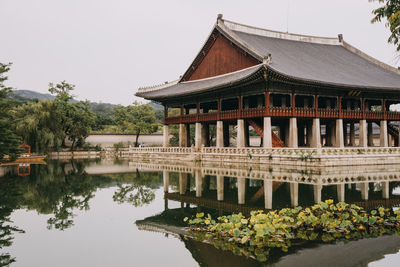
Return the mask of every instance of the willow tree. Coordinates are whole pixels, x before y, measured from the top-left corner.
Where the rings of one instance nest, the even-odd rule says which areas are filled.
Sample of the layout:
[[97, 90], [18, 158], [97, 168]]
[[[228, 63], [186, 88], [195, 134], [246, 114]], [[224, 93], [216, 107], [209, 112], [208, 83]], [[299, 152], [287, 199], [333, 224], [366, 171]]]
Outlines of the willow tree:
[[374, 17], [371, 23], [380, 22], [385, 19], [387, 20], [386, 26], [390, 29], [391, 34], [388, 39], [388, 43], [393, 43], [396, 47], [397, 51], [400, 51], [400, 0], [369, 0], [372, 1], [379, 1], [380, 3], [384, 3], [384, 5], [374, 10], [373, 11]]
[[2, 160], [7, 154], [11, 159], [15, 159], [21, 151], [18, 147], [22, 142], [19, 136], [18, 137], [13, 129], [13, 125], [15, 121], [10, 110], [14, 105], [13, 101], [8, 98], [9, 93], [11, 92], [11, 88], [5, 86], [4, 83], [7, 79], [6, 73], [9, 71], [11, 63], [7, 64], [0, 63], [0, 160]]
[[16, 122], [15, 128], [18, 134], [23, 137], [25, 143], [30, 144], [35, 152], [45, 152], [52, 148], [59, 148], [65, 138], [65, 135], [60, 125], [60, 120], [61, 120], [54, 102], [50, 100], [44, 100], [36, 102], [32, 101], [20, 106], [16, 107], [13, 111]]

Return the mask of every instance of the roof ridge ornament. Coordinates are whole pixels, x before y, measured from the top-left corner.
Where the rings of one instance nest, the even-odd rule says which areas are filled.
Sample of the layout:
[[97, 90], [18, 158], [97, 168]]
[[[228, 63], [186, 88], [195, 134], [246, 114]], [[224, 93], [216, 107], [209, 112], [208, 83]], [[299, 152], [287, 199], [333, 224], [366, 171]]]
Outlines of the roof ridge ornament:
[[217, 17], [217, 21], [222, 20], [223, 20], [223, 14], [218, 14]]
[[338, 34], [338, 39], [341, 44], [343, 41], [343, 34]]
[[263, 57], [263, 64], [264, 64], [268, 65], [272, 63], [272, 56], [269, 52], [269, 54]]

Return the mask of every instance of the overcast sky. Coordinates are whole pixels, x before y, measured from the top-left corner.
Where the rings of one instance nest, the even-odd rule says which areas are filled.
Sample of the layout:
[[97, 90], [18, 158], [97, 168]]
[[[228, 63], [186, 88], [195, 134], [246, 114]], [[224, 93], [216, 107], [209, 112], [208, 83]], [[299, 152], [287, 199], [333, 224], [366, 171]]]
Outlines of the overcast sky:
[[138, 87], [159, 84], [165, 81], [171, 81], [183, 74], [199, 50], [214, 25], [218, 13], [222, 13], [226, 19], [255, 26], [281, 31], [311, 35], [333, 37], [342, 32], [346, 41], [372, 56], [388, 64], [396, 65], [396, 55], [394, 46], [386, 43], [390, 32], [383, 23], [371, 24], [371, 11], [379, 5], [365, 0], [229, 0], [149, 0], [145, 1], [127, 0], [0, 0], [1, 29], [0, 34], [0, 62], [12, 62], [8, 85], [18, 89], [27, 89], [46, 93], [50, 82], [58, 82], [64, 80], [77, 86], [74, 92], [78, 99], [122, 104], [126, 105], [135, 100], [134, 94]]

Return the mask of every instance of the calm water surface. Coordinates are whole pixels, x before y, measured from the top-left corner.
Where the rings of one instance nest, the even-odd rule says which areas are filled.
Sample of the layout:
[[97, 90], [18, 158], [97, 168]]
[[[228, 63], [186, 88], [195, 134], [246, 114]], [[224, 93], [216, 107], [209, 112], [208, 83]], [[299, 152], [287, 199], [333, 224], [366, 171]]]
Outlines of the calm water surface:
[[[44, 165], [31, 165], [29, 169], [19, 170], [20, 177], [15, 167], [9, 167], [0, 173], [0, 266], [11, 266], [200, 266], [258, 266], [258, 262], [235, 256], [229, 252], [219, 251], [210, 246], [181, 239], [166, 231], [149, 227], [149, 221], [165, 225], [182, 225], [182, 218], [197, 211], [205, 211], [217, 214], [222, 214], [231, 211], [244, 211], [250, 207], [264, 208], [264, 198], [252, 199], [261, 186], [260, 181], [249, 179], [246, 185], [246, 205], [238, 205], [238, 185], [236, 177], [225, 178], [225, 193], [223, 202], [217, 202], [217, 184], [215, 176], [208, 176], [203, 182], [201, 196], [196, 195], [196, 184], [195, 175], [186, 175], [184, 196], [178, 193], [182, 190], [182, 178], [177, 171], [169, 171], [169, 193], [164, 193], [163, 171], [155, 171], [160, 165], [138, 168], [138, 164], [126, 161], [102, 161], [54, 161]], [[277, 266], [320, 266], [325, 259], [325, 266], [400, 266], [400, 236], [382, 240], [364, 240], [351, 242], [345, 248], [343, 244], [316, 245], [304, 247], [285, 255], [276, 255], [273, 263]], [[380, 201], [381, 195], [379, 186], [370, 185], [369, 201], [362, 201], [359, 186], [346, 186], [346, 198], [355, 202], [371, 205]], [[292, 205], [287, 186], [283, 185], [274, 192], [273, 203], [274, 209]], [[309, 185], [300, 185], [298, 200], [301, 205], [312, 203], [313, 191], [309, 192]], [[390, 182], [390, 197], [393, 201], [385, 201], [386, 204], [397, 206], [397, 182]], [[336, 198], [335, 189], [329, 186], [322, 190], [322, 199]], [[349, 253], [337, 255], [341, 248], [345, 249]], [[365, 247], [370, 249], [358, 249]]]

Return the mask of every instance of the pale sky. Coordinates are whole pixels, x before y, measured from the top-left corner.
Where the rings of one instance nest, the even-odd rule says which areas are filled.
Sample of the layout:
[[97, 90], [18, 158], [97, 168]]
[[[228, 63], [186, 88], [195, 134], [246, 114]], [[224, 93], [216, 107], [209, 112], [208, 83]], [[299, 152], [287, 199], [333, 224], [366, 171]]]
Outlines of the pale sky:
[[341, 32], [344, 36], [344, 40], [372, 56], [391, 65], [397, 66], [395, 46], [386, 43], [390, 32], [383, 23], [371, 24], [372, 15], [371, 11], [380, 4], [363, 0], [203, 0], [149, 0], [145, 1], [127, 0], [0, 0], [1, 31], [0, 36], [0, 62], [13, 62], [8, 84], [17, 89], [26, 89], [46, 93], [50, 82], [59, 82], [63, 80], [76, 85], [74, 93], [78, 99], [127, 105], [136, 99], [133, 95], [138, 87], [154, 85], [173, 80], [183, 74], [202, 46], [216, 20], [218, 13], [222, 13], [225, 19], [268, 29], [310, 35], [335, 37]]

